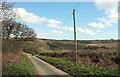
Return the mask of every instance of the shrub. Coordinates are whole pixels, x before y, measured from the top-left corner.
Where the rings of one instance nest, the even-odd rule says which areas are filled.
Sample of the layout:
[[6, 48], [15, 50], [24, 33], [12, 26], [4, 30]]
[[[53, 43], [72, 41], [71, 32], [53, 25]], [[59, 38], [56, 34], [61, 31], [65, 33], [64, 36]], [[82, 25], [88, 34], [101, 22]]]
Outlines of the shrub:
[[23, 50], [21, 48], [22, 42], [21, 41], [6, 39], [7, 40], [3, 39], [2, 42], [2, 55], [3, 53], [2, 58], [2, 65], [3, 67], [7, 67], [10, 66], [18, 60], [20, 56], [21, 52], [19, 51]]
[[49, 48], [45, 42], [40, 40], [37, 40], [33, 41], [26, 41], [24, 45], [23, 46], [23, 51], [31, 54], [39, 54], [41, 52], [46, 52]]

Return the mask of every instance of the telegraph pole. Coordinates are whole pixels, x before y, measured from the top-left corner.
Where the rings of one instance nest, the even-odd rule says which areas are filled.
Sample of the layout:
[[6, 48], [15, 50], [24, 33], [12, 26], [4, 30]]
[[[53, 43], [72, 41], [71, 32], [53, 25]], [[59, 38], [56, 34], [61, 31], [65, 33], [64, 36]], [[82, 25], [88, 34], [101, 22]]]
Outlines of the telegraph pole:
[[77, 46], [76, 33], [76, 28], [75, 15], [75, 9], [73, 9], [73, 16], [74, 28], [74, 40], [75, 52], [75, 66], [77, 63]]

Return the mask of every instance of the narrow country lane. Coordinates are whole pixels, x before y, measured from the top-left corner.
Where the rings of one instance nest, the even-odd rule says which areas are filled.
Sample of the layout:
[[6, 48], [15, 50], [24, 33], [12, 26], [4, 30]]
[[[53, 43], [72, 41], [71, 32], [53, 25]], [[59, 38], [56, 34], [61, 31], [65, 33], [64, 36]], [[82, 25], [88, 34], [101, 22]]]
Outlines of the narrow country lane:
[[28, 56], [35, 68], [39, 76], [40, 75], [44, 75], [55, 76], [59, 77], [57, 76], [61, 77], [65, 77], [69, 76], [70, 77], [74, 77], [72, 76], [71, 76], [68, 74], [60, 70], [46, 62], [34, 56], [28, 55]]

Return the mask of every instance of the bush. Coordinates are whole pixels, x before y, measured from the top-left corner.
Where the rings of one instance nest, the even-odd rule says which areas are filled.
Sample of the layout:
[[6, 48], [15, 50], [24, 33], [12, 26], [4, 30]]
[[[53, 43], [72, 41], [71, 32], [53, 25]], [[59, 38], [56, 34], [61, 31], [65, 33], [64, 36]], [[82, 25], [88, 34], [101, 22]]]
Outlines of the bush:
[[21, 41], [6, 39], [2, 39], [2, 55], [3, 53], [2, 58], [2, 65], [3, 67], [7, 67], [10, 66], [18, 60], [21, 54], [20, 50], [21, 52], [22, 49], [21, 48], [22, 42]]
[[4, 39], [2, 39], [2, 50], [3, 54], [5, 52], [12, 52], [16, 53], [20, 51], [21, 49], [22, 42], [17, 40]]
[[44, 52], [48, 50], [49, 48], [45, 42], [40, 40], [36, 40], [34, 41], [26, 41], [24, 45], [23, 46], [23, 51], [31, 54], [39, 54], [40, 52]]

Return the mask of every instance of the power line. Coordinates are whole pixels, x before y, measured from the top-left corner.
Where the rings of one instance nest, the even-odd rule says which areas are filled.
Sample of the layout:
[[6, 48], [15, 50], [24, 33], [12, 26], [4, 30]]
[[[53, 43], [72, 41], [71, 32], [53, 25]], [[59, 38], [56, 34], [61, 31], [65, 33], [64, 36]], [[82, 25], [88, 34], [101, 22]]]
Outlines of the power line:
[[69, 14], [69, 15], [65, 21], [63, 25], [64, 26], [70, 21], [71, 17], [72, 14]]
[[[72, 14], [73, 13], [69, 14], [68, 18], [66, 19], [63, 25], [64, 27], [67, 23], [68, 25], [69, 20], [70, 21]], [[75, 10], [78, 8], [80, 4], [80, 0], [79, 1], [75, 7]]]
[[78, 8], [80, 4], [80, 0], [79, 1], [74, 9], [77, 10], [77, 8]]
[[[76, 5], [75, 10], [77, 10], [80, 4], [80, 0], [79, 1]], [[80, 14], [76, 13], [76, 16], [80, 17], [78, 15]]]

